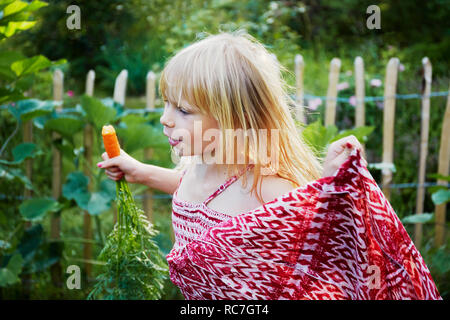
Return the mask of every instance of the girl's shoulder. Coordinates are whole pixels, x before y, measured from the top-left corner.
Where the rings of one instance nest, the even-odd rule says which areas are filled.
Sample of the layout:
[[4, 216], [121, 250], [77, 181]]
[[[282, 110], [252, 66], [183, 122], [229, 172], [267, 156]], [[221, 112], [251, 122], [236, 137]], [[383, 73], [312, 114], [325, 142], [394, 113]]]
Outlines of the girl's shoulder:
[[246, 187], [243, 187], [241, 183], [234, 183], [220, 195], [212, 200], [208, 205], [213, 210], [233, 216], [237, 215], [241, 213], [250, 211], [259, 207], [263, 204], [269, 202], [282, 195], [294, 189], [295, 187], [290, 181], [275, 175], [271, 176], [264, 176], [261, 180], [260, 184], [257, 186], [257, 190], [260, 190], [263, 203], [261, 203], [257, 197], [255, 192], [250, 192], [251, 187], [253, 182], [251, 176], [247, 182]]
[[277, 175], [270, 175], [262, 177], [261, 188], [261, 196], [264, 202], [265, 203], [269, 202], [282, 195], [296, 188], [296, 187], [292, 182]]

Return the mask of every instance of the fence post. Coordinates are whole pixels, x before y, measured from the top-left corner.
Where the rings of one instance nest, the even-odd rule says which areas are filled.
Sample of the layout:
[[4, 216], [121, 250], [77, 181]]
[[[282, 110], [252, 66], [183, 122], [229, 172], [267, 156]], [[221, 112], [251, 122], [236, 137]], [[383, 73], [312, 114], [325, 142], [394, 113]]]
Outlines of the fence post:
[[[115, 83], [113, 95], [113, 100], [118, 103], [125, 106], [126, 87], [128, 75], [128, 71], [124, 69], [120, 73], [117, 77], [115, 81]], [[117, 221], [117, 210], [114, 210], [114, 225]]]
[[306, 125], [306, 117], [304, 111], [304, 61], [302, 55], [298, 54], [295, 57], [295, 66], [296, 88], [296, 103], [295, 116], [296, 120]]
[[[448, 94], [445, 114], [443, 123], [442, 130], [439, 153], [438, 173], [445, 176], [449, 175], [450, 153], [450, 96]], [[440, 246], [444, 244], [444, 239], [446, 224], [446, 202], [435, 206], [435, 246]], [[449, 183], [442, 179], [438, 179], [436, 184], [445, 186]], [[450, 92], [450, 86], [449, 88], [449, 94]]]
[[330, 66], [329, 79], [328, 84], [327, 97], [325, 115], [325, 126], [331, 125], [335, 124], [336, 111], [337, 97], [337, 86], [339, 78], [339, 74], [341, 63], [340, 59], [334, 57], [331, 61]]
[[[92, 185], [93, 177], [92, 173], [93, 139], [93, 129], [91, 124], [87, 123], [84, 128], [84, 149], [85, 157], [84, 170], [84, 174], [88, 177], [89, 181], [88, 188], [89, 192], [92, 192]], [[92, 227], [91, 216], [88, 211], [84, 211], [84, 238], [88, 240], [92, 240]], [[93, 96], [94, 89], [95, 73], [93, 70], [90, 70], [87, 75], [86, 82], [86, 90], [85, 92], [87, 96]], [[88, 261], [92, 259], [92, 243], [88, 241], [84, 243], [83, 252], [84, 260]], [[92, 267], [90, 263], [85, 262], [85, 277], [88, 282], [92, 272]]]
[[[383, 124], [383, 151], [382, 162], [386, 165], [392, 165], [393, 163], [394, 140], [395, 106], [396, 99], [395, 94], [396, 94], [397, 78], [399, 62], [399, 58], [391, 58], [388, 63], [385, 77], [384, 100], [383, 117], [384, 115]], [[387, 200], [390, 200], [390, 188], [389, 186], [392, 181], [392, 168], [382, 168], [382, 190]]]
[[[24, 123], [23, 128], [23, 143], [33, 143], [33, 120], [29, 120]], [[32, 278], [32, 274], [23, 274], [21, 278], [22, 278], [25, 299], [30, 299], [30, 296], [32, 288], [32, 284], [31, 282]], [[32, 180], [32, 173], [33, 163], [32, 159], [25, 159], [25, 168], [26, 176], [31, 183]], [[25, 201], [31, 197], [33, 192], [29, 189], [25, 187], [24, 190], [24, 199]], [[29, 229], [32, 225], [30, 221], [25, 221], [24, 226], [25, 230]], [[27, 93], [26, 91], [25, 96], [30, 96], [28, 91]]]
[[[52, 182], [52, 195], [55, 200], [58, 200], [61, 194], [62, 182], [62, 158], [61, 153], [55, 145], [56, 144], [60, 143], [61, 135], [56, 132], [52, 132], [52, 138], [53, 142], [52, 151], [52, 157], [53, 161], [52, 166], [53, 173]], [[53, 75], [53, 100], [58, 102], [63, 100], [63, 80], [64, 76], [61, 70], [57, 69]], [[54, 212], [51, 217], [51, 238], [55, 240], [60, 238], [60, 227], [61, 225], [60, 212]], [[62, 273], [60, 261], [59, 261], [51, 266], [51, 279], [55, 287], [62, 287]], [[56, 112], [61, 111], [62, 105], [56, 107]], [[54, 244], [58, 246], [58, 243]]]
[[[423, 72], [422, 104], [421, 119], [421, 129], [420, 150], [420, 154], [418, 178], [418, 183], [416, 203], [416, 214], [423, 214], [425, 188], [423, 185], [425, 181], [426, 166], [427, 152], [428, 148], [429, 130], [430, 108], [430, 98], [432, 78], [432, 66], [428, 58], [424, 57], [422, 60]], [[415, 226], [414, 240], [416, 248], [420, 249], [422, 240], [422, 231], [423, 227], [421, 223], [417, 223]]]
[[[147, 73], [146, 82], [146, 109], [151, 110], [155, 108], [155, 81], [156, 77], [154, 73], [151, 71]], [[144, 210], [146, 213], [148, 220], [151, 221], [153, 220], [153, 216], [152, 212], [153, 206], [153, 193], [151, 189], [146, 189], [144, 196]], [[146, 148], [144, 151], [144, 159], [149, 160], [152, 158], [153, 152], [151, 148]]]
[[128, 75], [128, 71], [126, 70], [122, 70], [116, 79], [115, 84], [114, 91], [114, 95], [113, 99], [114, 101], [123, 105], [125, 104], [126, 88]]
[[355, 123], [356, 127], [360, 127], [365, 125], [365, 105], [364, 101], [365, 95], [365, 91], [364, 68], [364, 62], [361, 56], [356, 57], [354, 62], [355, 82], [355, 90], [356, 104]]
[[[365, 91], [364, 68], [364, 62], [361, 56], [357, 56], [354, 61], [355, 83], [355, 95], [356, 99], [355, 120], [355, 126], [360, 127], [365, 125], [365, 105], [364, 101], [365, 95]], [[363, 150], [365, 149], [365, 143], [361, 142]]]

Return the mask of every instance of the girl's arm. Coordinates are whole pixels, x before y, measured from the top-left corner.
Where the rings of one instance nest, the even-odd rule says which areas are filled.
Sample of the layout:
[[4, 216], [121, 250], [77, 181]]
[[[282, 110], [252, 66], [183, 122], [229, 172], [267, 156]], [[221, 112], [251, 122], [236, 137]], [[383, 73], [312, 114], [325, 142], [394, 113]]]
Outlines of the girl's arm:
[[173, 169], [170, 169], [148, 164], [141, 163], [142, 166], [138, 169], [139, 171], [138, 175], [140, 179], [138, 183], [148, 186], [149, 188], [156, 189], [169, 194], [173, 194], [178, 186], [181, 177], [181, 173]]
[[106, 169], [105, 174], [111, 179], [116, 181], [124, 177], [127, 182], [132, 183], [144, 184], [150, 188], [159, 190], [166, 193], [173, 194], [177, 187], [181, 177], [181, 173], [173, 169], [164, 168], [140, 162], [129, 155], [120, 148], [120, 155], [111, 159], [110, 160], [106, 152], [102, 154], [103, 161], [96, 164], [101, 168]]

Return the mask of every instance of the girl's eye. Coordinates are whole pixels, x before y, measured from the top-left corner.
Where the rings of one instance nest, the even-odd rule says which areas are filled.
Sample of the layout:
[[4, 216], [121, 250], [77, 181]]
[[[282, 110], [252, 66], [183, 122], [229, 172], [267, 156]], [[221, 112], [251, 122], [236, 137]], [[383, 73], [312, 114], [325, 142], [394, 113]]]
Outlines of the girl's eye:
[[177, 108], [181, 113], [186, 115], [190, 113], [186, 111], [179, 106]]
[[[181, 112], [181, 113], [185, 115], [189, 114], [191, 113], [185, 110], [180, 106], [176, 106], [176, 109]], [[163, 100], [164, 102], [164, 107], [168, 106], [169, 104], [170, 106], [170, 102], [167, 100]]]

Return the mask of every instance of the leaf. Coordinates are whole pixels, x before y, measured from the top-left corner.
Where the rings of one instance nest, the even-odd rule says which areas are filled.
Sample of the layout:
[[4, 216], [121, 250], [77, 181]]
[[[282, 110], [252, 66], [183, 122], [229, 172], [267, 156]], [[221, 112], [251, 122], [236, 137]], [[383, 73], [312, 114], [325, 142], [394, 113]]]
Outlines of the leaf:
[[85, 210], [87, 210], [88, 203], [90, 199], [90, 194], [87, 188], [89, 182], [89, 178], [80, 172], [71, 172], [67, 178], [67, 182], [63, 186], [62, 192], [64, 197], [70, 200], [74, 199], [78, 206]]
[[23, 260], [22, 256], [18, 253], [12, 256], [9, 261], [7, 266], [4, 268], [0, 269], [0, 287], [4, 287], [8, 285], [11, 285], [20, 281], [20, 279], [18, 276], [21, 272], [22, 270]]
[[48, 6], [48, 3], [36, 0], [30, 3], [26, 9], [27, 11], [32, 12], [30, 11], [35, 11], [43, 7]]
[[74, 135], [82, 130], [84, 126], [84, 122], [80, 119], [74, 117], [70, 117], [67, 115], [56, 118], [50, 119], [45, 122], [44, 128], [47, 130], [54, 131], [59, 133], [66, 138], [71, 141], [72, 141]]
[[105, 179], [100, 182], [100, 192], [102, 195], [104, 197], [110, 200], [115, 200], [116, 198], [116, 182], [115, 182], [110, 179]]
[[44, 56], [40, 55], [29, 58], [28, 58], [14, 62], [11, 66], [11, 68], [15, 73], [18, 77], [23, 76], [29, 74], [35, 73], [43, 69], [50, 67], [53, 63]]
[[25, 100], [17, 101], [15, 105], [9, 105], [8, 108], [9, 112], [18, 120], [24, 121], [24, 122], [33, 118], [50, 114], [58, 103], [51, 101], [43, 101], [35, 99], [27, 99]]
[[1, 87], [0, 90], [0, 103], [3, 103], [11, 101], [15, 101], [20, 100], [25, 98], [20, 90], [7, 88]]
[[441, 185], [433, 185], [435, 186], [431, 186], [428, 188], [428, 192], [430, 192], [432, 194], [438, 191], [439, 190], [447, 190], [448, 188], [447, 186]]
[[4, 36], [0, 38], [6, 38], [10, 37], [14, 34], [19, 30], [26, 30], [31, 28], [35, 25], [37, 21], [10, 21], [12, 22], [8, 22], [7, 26], [0, 26], [0, 33]]
[[374, 126], [363, 126], [348, 130], [346, 130], [342, 131], [332, 139], [331, 139], [330, 143], [338, 140], [347, 136], [353, 135], [362, 143], [363, 143], [367, 142], [368, 136], [372, 133], [375, 128]]
[[117, 131], [118, 136], [123, 140], [123, 148], [127, 150], [127, 152], [131, 153], [135, 151], [140, 149], [152, 147], [156, 148], [159, 147], [163, 147], [167, 145], [167, 141], [161, 130], [147, 124], [134, 124], [124, 128], [118, 128]]
[[15, 168], [10, 168], [3, 166], [0, 165], [0, 179], [12, 180], [17, 179], [23, 183], [27, 189], [32, 190], [33, 190], [33, 186], [30, 181], [23, 173], [21, 169]]
[[3, 17], [6, 17], [10, 15], [14, 14], [23, 10], [28, 4], [25, 2], [19, 1], [15, 1], [7, 5], [3, 10]]
[[21, 254], [25, 262], [26, 263], [30, 262], [33, 258], [37, 252], [40, 246], [44, 240], [44, 232], [43, 228], [41, 224], [37, 223], [32, 226], [24, 232], [17, 247], [17, 251]]
[[21, 52], [17, 51], [3, 51], [5, 52], [0, 52], [0, 78], [2, 78], [9, 81], [13, 81], [16, 77], [15, 73], [11, 70], [10, 66], [13, 62], [24, 59], [25, 55], [24, 57]]
[[39, 149], [38, 149], [36, 144], [32, 143], [22, 143], [14, 148], [12, 151], [14, 159], [13, 161], [9, 161], [1, 159], [0, 160], [0, 164], [12, 165], [16, 165], [21, 163], [27, 158], [33, 158], [39, 155], [41, 155], [44, 153]]
[[318, 120], [306, 126], [302, 131], [302, 135], [304, 140], [313, 148], [317, 155], [323, 156], [326, 151], [326, 148], [332, 138], [336, 135], [338, 130], [337, 127], [333, 125], [325, 127], [320, 122], [320, 120]]
[[35, 198], [28, 200], [24, 201], [19, 207], [19, 211], [23, 218], [28, 221], [34, 221], [41, 220], [47, 213], [52, 212], [58, 211], [61, 207], [59, 203], [53, 199], [49, 198]]
[[434, 213], [424, 213], [420, 214], [416, 214], [407, 216], [401, 220], [403, 224], [404, 223], [414, 224], [419, 223], [424, 223], [431, 222], [434, 217]]
[[445, 190], [443, 189], [442, 189], [432, 194], [432, 200], [435, 205], [439, 205], [450, 201], [450, 189]]
[[17, 145], [12, 151], [13, 156], [15, 162], [20, 163], [24, 161], [25, 159], [30, 158], [34, 158], [43, 154], [42, 150], [40, 150], [36, 144], [32, 143], [24, 143]]
[[450, 182], [450, 175], [445, 176], [441, 174], [437, 173], [432, 173], [434, 174], [428, 174], [427, 177], [436, 179], [437, 180], [443, 180], [449, 182]]
[[109, 197], [105, 197], [102, 192], [95, 192], [93, 193], [92, 193], [87, 206], [87, 211], [92, 215], [97, 215], [111, 208], [111, 200]]
[[101, 130], [102, 126], [113, 121], [116, 115], [116, 110], [112, 107], [107, 106], [97, 99], [90, 97], [86, 95], [82, 95], [81, 104], [82, 108], [86, 114], [86, 118], [94, 125], [97, 130]]

